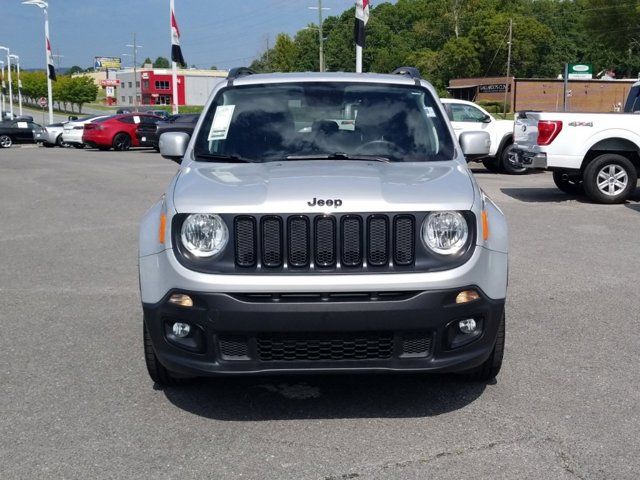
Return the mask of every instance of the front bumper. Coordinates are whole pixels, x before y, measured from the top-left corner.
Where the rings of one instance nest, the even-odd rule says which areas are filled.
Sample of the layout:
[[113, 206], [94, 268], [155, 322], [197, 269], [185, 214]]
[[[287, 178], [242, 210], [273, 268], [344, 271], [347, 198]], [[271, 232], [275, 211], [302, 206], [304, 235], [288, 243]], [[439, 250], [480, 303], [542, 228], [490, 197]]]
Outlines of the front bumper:
[[[504, 300], [492, 300], [478, 288], [470, 285], [480, 293], [481, 298], [470, 303], [458, 305], [454, 301], [461, 288], [430, 291], [396, 292], [388, 297], [380, 294], [349, 294], [286, 295], [207, 293], [184, 291], [171, 291], [157, 304], [143, 304], [144, 319], [159, 361], [171, 371], [185, 375], [362, 371], [407, 371], [448, 372], [464, 370], [478, 366], [488, 358], [494, 346], [499, 325], [504, 313]], [[481, 325], [481, 332], [460, 346], [452, 348], [452, 342], [459, 344], [459, 331], [455, 330], [458, 320], [473, 318]], [[198, 338], [187, 346], [177, 343], [171, 332], [173, 322], [188, 322], [192, 329], [190, 336]], [[167, 302], [172, 293], [189, 294], [194, 300], [194, 308], [178, 307]]]
[[514, 155], [516, 166], [523, 167], [529, 169], [547, 169], [547, 157], [546, 153], [534, 152], [529, 152], [522, 150], [518, 149], [514, 149], [511, 154]]

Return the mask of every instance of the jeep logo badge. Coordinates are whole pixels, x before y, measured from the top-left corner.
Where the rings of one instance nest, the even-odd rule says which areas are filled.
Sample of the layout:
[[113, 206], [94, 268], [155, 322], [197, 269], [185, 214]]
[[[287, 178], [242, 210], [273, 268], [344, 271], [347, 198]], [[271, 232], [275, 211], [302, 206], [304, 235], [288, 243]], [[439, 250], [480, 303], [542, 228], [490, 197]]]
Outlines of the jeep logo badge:
[[312, 201], [306, 203], [311, 207], [316, 206], [325, 206], [337, 208], [343, 205], [341, 204], [343, 203], [341, 199], [317, 199], [315, 196]]

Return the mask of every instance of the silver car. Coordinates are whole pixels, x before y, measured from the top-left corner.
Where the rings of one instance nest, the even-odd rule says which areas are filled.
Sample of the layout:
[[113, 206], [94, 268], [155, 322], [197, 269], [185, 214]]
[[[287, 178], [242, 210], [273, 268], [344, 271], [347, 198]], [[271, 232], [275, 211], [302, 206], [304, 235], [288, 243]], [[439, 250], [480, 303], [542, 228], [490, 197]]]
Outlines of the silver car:
[[496, 376], [502, 364], [505, 329], [504, 307], [507, 288], [507, 226], [502, 212], [478, 187], [464, 157], [488, 154], [489, 136], [481, 131], [464, 133], [458, 142], [434, 88], [409, 67], [390, 75], [337, 73], [255, 74], [246, 69], [235, 70], [213, 91], [191, 138], [185, 133], [164, 133], [160, 139], [161, 154], [182, 164], [164, 193], [142, 219], [139, 241], [139, 265], [145, 356], [150, 377], [160, 385], [171, 385], [190, 377], [206, 375], [308, 372], [460, 372], [475, 380], [488, 381]]

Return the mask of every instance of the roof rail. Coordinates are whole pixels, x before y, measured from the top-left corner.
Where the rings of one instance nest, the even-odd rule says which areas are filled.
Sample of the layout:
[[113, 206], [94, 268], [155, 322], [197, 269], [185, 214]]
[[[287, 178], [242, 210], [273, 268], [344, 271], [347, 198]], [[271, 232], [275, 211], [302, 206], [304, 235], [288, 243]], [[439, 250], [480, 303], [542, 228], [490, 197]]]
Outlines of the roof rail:
[[256, 72], [247, 67], [235, 67], [237, 68], [233, 68], [229, 71], [227, 79], [232, 80], [245, 76], [255, 74]]
[[416, 79], [420, 79], [422, 78], [419, 71], [416, 67], [404, 66], [396, 69], [391, 73], [393, 74], [409, 76], [411, 78]]

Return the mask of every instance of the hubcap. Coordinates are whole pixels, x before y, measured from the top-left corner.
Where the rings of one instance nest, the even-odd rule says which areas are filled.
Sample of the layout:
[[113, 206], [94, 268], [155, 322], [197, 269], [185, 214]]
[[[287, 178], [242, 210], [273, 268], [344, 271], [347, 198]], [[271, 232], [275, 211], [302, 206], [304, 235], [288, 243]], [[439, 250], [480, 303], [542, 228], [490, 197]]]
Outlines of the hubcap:
[[11, 144], [11, 140], [10, 138], [6, 136], [2, 136], [1, 138], [0, 136], [0, 145], [4, 148], [6, 148], [10, 146]]
[[597, 185], [599, 190], [604, 194], [610, 196], [615, 196], [619, 194], [627, 187], [629, 179], [628, 180], [628, 175], [624, 168], [618, 165], [613, 164], [604, 166], [598, 173], [597, 178]]

